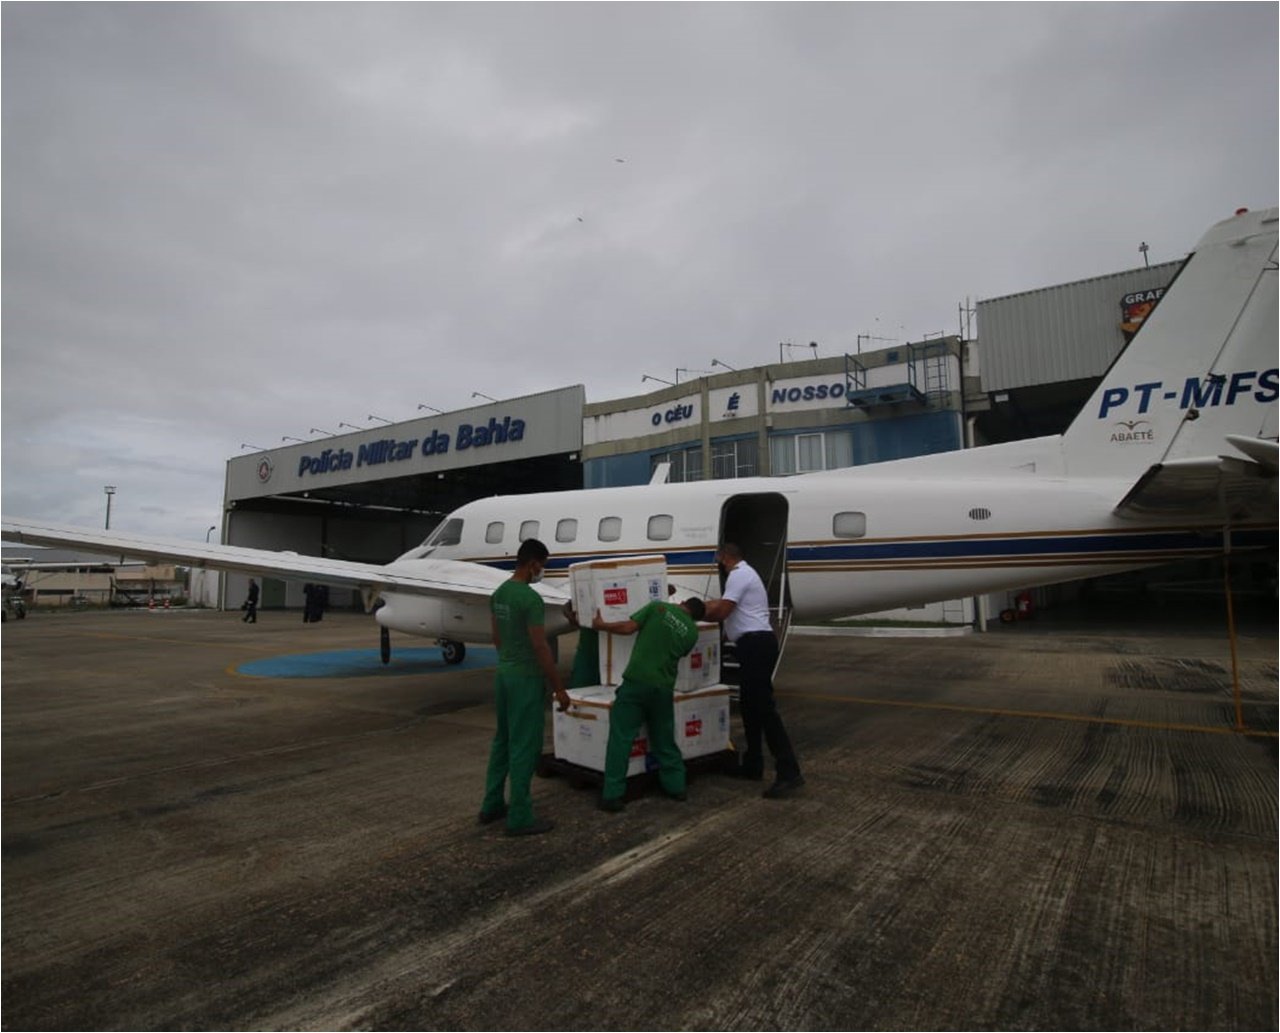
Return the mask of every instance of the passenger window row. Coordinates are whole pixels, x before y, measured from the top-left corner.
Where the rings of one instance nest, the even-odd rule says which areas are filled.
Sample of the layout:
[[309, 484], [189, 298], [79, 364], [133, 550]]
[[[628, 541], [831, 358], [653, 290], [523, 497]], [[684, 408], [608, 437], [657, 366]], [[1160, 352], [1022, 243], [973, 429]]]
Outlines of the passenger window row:
[[[673, 535], [674, 518], [667, 514], [661, 514], [649, 518], [647, 532], [650, 541], [668, 541]], [[622, 533], [622, 517], [611, 516], [600, 519], [597, 528], [597, 540], [601, 542], [612, 542], [620, 540]], [[575, 518], [563, 518], [556, 522], [553, 539], [558, 543], [571, 543], [577, 540], [579, 535], [579, 521]], [[503, 543], [506, 533], [506, 522], [494, 520], [487, 525], [484, 539], [487, 544], [495, 545]], [[541, 522], [537, 520], [526, 520], [519, 524], [518, 541], [539, 537], [541, 532]], [[432, 544], [456, 544], [461, 538], [461, 526], [448, 541], [442, 535]]]
[[[838, 538], [860, 538], [866, 535], [866, 513], [848, 511], [834, 514], [832, 520], [832, 535]], [[647, 524], [647, 538], [651, 541], [667, 541], [673, 537], [674, 520], [671, 514], [660, 514], [649, 517]], [[428, 541], [428, 545], [454, 545], [462, 542], [462, 520], [455, 518], [446, 522]], [[600, 519], [597, 528], [597, 541], [612, 542], [620, 540], [622, 532], [622, 517], [611, 516]], [[579, 532], [579, 521], [575, 518], [564, 518], [557, 521], [554, 531], [554, 541], [562, 544], [576, 542]], [[493, 521], [487, 525], [484, 539], [487, 544], [496, 545], [503, 543], [506, 532], [505, 521]], [[540, 520], [525, 520], [519, 524], [518, 541], [539, 537], [541, 529]]]

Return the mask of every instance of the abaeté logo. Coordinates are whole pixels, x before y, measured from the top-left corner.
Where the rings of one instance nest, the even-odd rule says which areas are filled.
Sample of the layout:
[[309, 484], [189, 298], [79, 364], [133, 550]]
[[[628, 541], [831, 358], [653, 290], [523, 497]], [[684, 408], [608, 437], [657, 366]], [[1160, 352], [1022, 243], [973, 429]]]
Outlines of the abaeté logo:
[[1143, 420], [1135, 421], [1120, 421], [1115, 424], [1109, 440], [1113, 443], [1124, 444], [1154, 441], [1154, 434], [1149, 421]]

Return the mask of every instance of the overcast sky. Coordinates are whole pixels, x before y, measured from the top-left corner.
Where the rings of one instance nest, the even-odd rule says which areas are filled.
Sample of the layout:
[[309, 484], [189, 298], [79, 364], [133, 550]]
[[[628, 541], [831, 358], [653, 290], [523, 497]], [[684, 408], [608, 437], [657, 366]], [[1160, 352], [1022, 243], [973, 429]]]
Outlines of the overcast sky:
[[220, 518], [225, 462], [246, 444], [270, 448], [343, 422], [362, 426], [476, 404], [471, 391], [505, 398], [582, 382], [590, 402], [640, 394], [642, 373], [673, 380], [677, 368], [708, 370], [713, 356], [739, 368], [777, 361], [780, 341], [819, 342], [819, 356], [853, 351], [858, 334], [907, 340], [957, 328], [959, 303], [1140, 267], [1143, 240], [1152, 263], [1181, 258], [1213, 221], [1277, 202], [1277, 7], [1274, 3], [1025, 5], [731, 4], [5, 4], [3, 8], [3, 512], [101, 527], [107, 484], [116, 485], [112, 528], [200, 540]]

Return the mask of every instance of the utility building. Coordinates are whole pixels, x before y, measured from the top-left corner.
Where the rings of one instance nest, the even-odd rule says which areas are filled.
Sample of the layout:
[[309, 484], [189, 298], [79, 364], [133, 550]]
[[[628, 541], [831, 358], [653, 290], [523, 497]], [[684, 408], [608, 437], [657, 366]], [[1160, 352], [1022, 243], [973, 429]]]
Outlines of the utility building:
[[1173, 262], [977, 302], [976, 312], [980, 358], [979, 377], [982, 395], [967, 400], [967, 410], [977, 415], [978, 443], [1009, 441], [1060, 433], [1071, 422], [1110, 365], [1134, 335], [1172, 281], [1181, 263]]
[[[233, 458], [227, 462], [222, 541], [229, 544], [373, 563], [386, 563], [420, 543], [447, 512], [464, 503], [487, 495], [581, 488], [580, 462], [584, 387], [574, 386], [395, 424], [380, 426]], [[302, 586], [264, 578], [261, 603], [265, 607], [303, 605]], [[244, 598], [248, 577], [226, 574], [225, 601], [234, 607]], [[334, 590], [330, 602], [336, 606], [352, 605], [351, 593]]]
[[645, 395], [585, 406], [583, 441], [584, 481], [587, 488], [645, 484], [661, 463], [670, 464], [669, 481], [792, 475], [962, 448], [961, 341], [951, 337], [861, 354], [783, 363], [707, 376]]

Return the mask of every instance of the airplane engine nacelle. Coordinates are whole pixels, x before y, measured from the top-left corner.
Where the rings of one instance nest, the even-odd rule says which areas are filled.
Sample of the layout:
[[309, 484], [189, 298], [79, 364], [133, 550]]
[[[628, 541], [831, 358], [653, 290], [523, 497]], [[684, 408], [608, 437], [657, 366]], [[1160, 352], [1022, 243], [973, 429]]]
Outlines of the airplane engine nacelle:
[[383, 604], [375, 612], [375, 618], [381, 626], [411, 635], [464, 642], [488, 642], [491, 637], [490, 617], [487, 600], [473, 603], [458, 599], [387, 593], [382, 596]]

